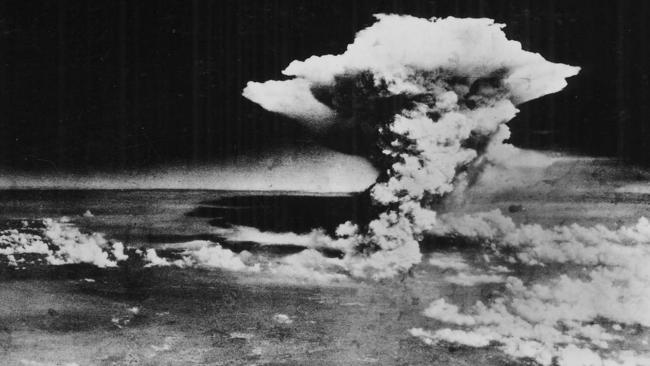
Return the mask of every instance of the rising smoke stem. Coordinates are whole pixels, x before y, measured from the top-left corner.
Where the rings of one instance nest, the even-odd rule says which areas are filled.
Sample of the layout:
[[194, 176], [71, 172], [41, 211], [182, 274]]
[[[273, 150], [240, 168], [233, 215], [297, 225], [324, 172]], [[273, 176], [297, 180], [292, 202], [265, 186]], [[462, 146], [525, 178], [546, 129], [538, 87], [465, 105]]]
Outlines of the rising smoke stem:
[[409, 16], [377, 15], [375, 24], [361, 31], [342, 55], [313, 56], [304, 61], [293, 61], [282, 73], [293, 78], [283, 81], [249, 82], [242, 95], [270, 111], [283, 114], [317, 130], [327, 129], [333, 125], [359, 125], [374, 132], [375, 152], [369, 157], [381, 172], [370, 192], [377, 214], [369, 223], [360, 223], [340, 237], [349, 247], [348, 253], [365, 255], [348, 257], [350, 272], [356, 276], [385, 277], [407, 269], [421, 259], [418, 243], [423, 233], [435, 224], [436, 214], [432, 208], [446, 195], [469, 180], [473, 171], [488, 159], [491, 151], [510, 136], [506, 124], [518, 111], [515, 105], [562, 89], [566, 84], [565, 79], [577, 73], [579, 68], [546, 61], [541, 55], [522, 50], [520, 43], [508, 40], [502, 30], [503, 26], [489, 19], [423, 19]]

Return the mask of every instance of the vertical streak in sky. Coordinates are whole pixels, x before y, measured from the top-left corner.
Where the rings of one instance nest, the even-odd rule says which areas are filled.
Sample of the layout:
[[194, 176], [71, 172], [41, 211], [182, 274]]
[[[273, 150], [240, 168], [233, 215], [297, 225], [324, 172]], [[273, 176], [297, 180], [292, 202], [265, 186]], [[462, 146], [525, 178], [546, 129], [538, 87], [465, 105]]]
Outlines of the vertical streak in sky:
[[616, 18], [617, 22], [616, 57], [616, 79], [615, 83], [616, 87], [616, 107], [617, 111], [616, 115], [618, 120], [618, 135], [617, 148], [619, 157], [628, 157], [628, 150], [626, 146], [626, 142], [628, 125], [627, 120], [625, 90], [626, 86], [625, 81], [625, 31], [625, 2], [620, 0], [617, 4], [617, 13]]
[[[85, 14], [84, 35], [84, 45], [85, 49], [84, 52], [88, 55], [83, 63], [84, 83], [84, 98], [83, 105], [89, 110], [94, 108], [92, 99], [96, 96], [93, 81], [91, 70], [92, 56], [93, 52], [92, 49], [93, 25], [91, 22], [92, 6], [92, 2], [84, 2], [85, 7], [84, 10]], [[91, 156], [91, 149], [93, 141], [93, 132], [91, 131], [85, 130], [83, 135], [86, 137], [83, 140], [83, 161], [86, 166], [92, 166]]]
[[[636, 58], [640, 60], [647, 60], [650, 56], [648, 50], [648, 29], [647, 18], [649, 11], [649, 6], [647, 0], [639, 3], [641, 14], [643, 14], [639, 25], [640, 29], [638, 33], [641, 39], [636, 41], [639, 46], [640, 55]], [[650, 112], [650, 100], [648, 92], [648, 88], [650, 88], [650, 72], [642, 67], [639, 67], [641, 81], [640, 96], [641, 103], [639, 103], [641, 109], [637, 115], [640, 116], [648, 116]], [[644, 120], [640, 125], [639, 142], [637, 151], [643, 155], [639, 161], [645, 164], [650, 164], [650, 144], [648, 140], [650, 137], [650, 127], [648, 121]]]
[[[245, 81], [242, 77], [243, 73], [244, 56], [243, 43], [244, 37], [241, 36], [245, 25], [243, 20], [244, 16], [244, 6], [247, 5], [243, 2], [235, 1], [234, 4], [235, 10], [234, 25], [233, 29], [235, 33], [230, 36], [234, 39], [234, 53], [236, 56], [236, 70], [234, 70], [236, 76], [235, 79], [235, 85], [244, 85]], [[237, 137], [237, 141], [233, 150], [238, 153], [239, 149], [239, 139], [242, 134], [242, 124], [236, 122], [236, 129], [238, 132]], [[243, 112], [241, 103], [235, 103], [234, 115], [239, 119]]]
[[[121, 146], [125, 146], [127, 142], [127, 99], [127, 62], [126, 58], [127, 16], [127, 4], [126, 0], [122, 0], [119, 5], [118, 26], [118, 38], [119, 48], [118, 55], [119, 79], [118, 83], [119, 95], [119, 104], [118, 117], [119, 129], [118, 127], [119, 142]], [[126, 148], [119, 148], [119, 163], [121, 167], [127, 162]]]
[[135, 136], [134, 145], [144, 143], [145, 135], [143, 135], [147, 132], [142, 130], [144, 125], [141, 119], [140, 109], [141, 101], [141, 94], [140, 75], [141, 71], [140, 64], [140, 53], [139, 49], [140, 43], [140, 36], [141, 28], [139, 23], [140, 19], [139, 3], [136, 2], [133, 7], [131, 44], [132, 48], [132, 58], [131, 79], [133, 80], [132, 99], [131, 104], [132, 108], [130, 117], [132, 125], [139, 130], [135, 131], [131, 130]]
[[[12, 58], [8, 54], [13, 48], [7, 37], [3, 37], [0, 41], [0, 46], [7, 51], [3, 52], [0, 52], [0, 85], [5, 86], [0, 89], [0, 101], [7, 101], [7, 103], [11, 103], [10, 101], [11, 97], [7, 91], [10, 87], [11, 80], [9, 76], [11, 73], [10, 59]], [[0, 2], [0, 14], [8, 14], [7, 6], [4, 2]], [[0, 136], [0, 143], [9, 145], [7, 135], [3, 136]], [[0, 162], [4, 163], [6, 154], [0, 157]], [[0, 32], [4, 31], [5, 27], [0, 26]], [[5, 30], [8, 31], [8, 26]]]
[[191, 18], [192, 24], [192, 157], [194, 161], [198, 161], [200, 156], [199, 133], [200, 129], [199, 106], [199, 41], [199, 4], [198, 0], [192, 0], [192, 14]]
[[205, 55], [207, 66], [206, 64], [208, 79], [206, 85], [206, 96], [204, 105], [204, 109], [205, 153], [207, 156], [212, 157], [214, 152], [212, 146], [212, 132], [213, 114], [211, 106], [214, 97], [213, 88], [213, 65], [214, 61], [213, 52], [213, 20], [214, 2], [207, 2], [207, 7], [206, 11], [207, 17], [205, 28], [205, 45], [206, 55]]
[[65, 153], [64, 149], [66, 145], [64, 140], [66, 131], [65, 130], [65, 106], [66, 84], [66, 61], [65, 52], [66, 46], [65, 37], [66, 33], [65, 29], [66, 21], [66, 15], [67, 5], [65, 0], [58, 1], [58, 20], [57, 24], [58, 40], [58, 52], [57, 56], [58, 70], [58, 76], [57, 81], [58, 85], [57, 96], [57, 140], [56, 138], [57, 154], [56, 161], [59, 165], [63, 163]]

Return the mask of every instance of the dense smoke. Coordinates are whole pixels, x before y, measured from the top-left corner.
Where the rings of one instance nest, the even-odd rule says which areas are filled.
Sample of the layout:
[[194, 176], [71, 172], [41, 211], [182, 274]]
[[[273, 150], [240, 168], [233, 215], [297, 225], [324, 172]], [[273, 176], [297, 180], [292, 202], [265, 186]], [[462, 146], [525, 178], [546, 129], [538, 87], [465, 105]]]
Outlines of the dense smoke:
[[[650, 222], [645, 218], [640, 218], [636, 224], [612, 230], [600, 225], [590, 228], [577, 225], [544, 228], [536, 224], [518, 225], [498, 211], [466, 215], [447, 214], [441, 216], [431, 234], [441, 237], [461, 238], [466, 242], [480, 243], [498, 267], [491, 268], [489, 272], [498, 272], [505, 285], [505, 292], [487, 304], [479, 302], [461, 312], [459, 308], [443, 299], [436, 300], [424, 311], [424, 315], [452, 326], [432, 331], [414, 327], [410, 332], [427, 343], [442, 341], [457, 343], [474, 347], [484, 347], [494, 342], [505, 352], [513, 356], [531, 358], [544, 365], [552, 364], [554, 359], [561, 365], [649, 365], [650, 358], [624, 350], [631, 334], [642, 340], [643, 327], [650, 327], [650, 318], [645, 310], [650, 307], [650, 272], [646, 264], [650, 258]], [[461, 277], [496, 276], [468, 274], [469, 267], [460, 257], [443, 262], [434, 256], [429, 263], [435, 266], [445, 265], [456, 270]], [[545, 267], [554, 268], [560, 275], [543, 275]], [[522, 269], [541, 274], [530, 278], [522, 275]], [[647, 349], [647, 341], [635, 348]]]
[[377, 212], [375, 219], [367, 223], [345, 224], [339, 230], [338, 247], [346, 248], [350, 272], [356, 276], [385, 277], [406, 270], [421, 260], [418, 243], [424, 233], [436, 224], [436, 212], [432, 209], [445, 195], [470, 183], [493, 154], [501, 155], [510, 150], [501, 143], [510, 136], [505, 124], [518, 113], [514, 105], [560, 90], [566, 85], [565, 78], [577, 74], [578, 68], [549, 62], [539, 55], [521, 50], [520, 43], [507, 40], [501, 26], [488, 19], [422, 19], [408, 16], [378, 15], [374, 25], [359, 32], [354, 42], [340, 55], [315, 56], [303, 61], [293, 61], [282, 73], [294, 78], [285, 81], [250, 82], [244, 91], [244, 96], [273, 112], [282, 113], [318, 130], [334, 125], [358, 125], [375, 133], [375, 151], [370, 158], [381, 173], [370, 192]]

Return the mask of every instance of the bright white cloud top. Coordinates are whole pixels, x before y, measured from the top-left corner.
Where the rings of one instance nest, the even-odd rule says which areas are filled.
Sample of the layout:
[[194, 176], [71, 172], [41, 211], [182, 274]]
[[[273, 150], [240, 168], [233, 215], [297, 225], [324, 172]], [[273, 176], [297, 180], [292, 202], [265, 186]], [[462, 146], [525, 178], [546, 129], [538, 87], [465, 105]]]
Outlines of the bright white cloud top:
[[303, 61], [294, 61], [282, 72], [293, 79], [279, 81], [249, 82], [244, 91], [244, 96], [273, 112], [284, 114], [315, 126], [332, 123], [336, 112], [317, 100], [311, 92], [312, 88], [335, 83], [337, 77], [370, 71], [376, 83], [386, 83], [386, 92], [395, 95], [400, 94], [417, 95], [431, 92], [417, 75], [424, 71], [435, 72], [441, 71], [459, 77], [478, 79], [501, 73], [502, 81], [509, 93], [507, 97], [517, 104], [562, 90], [566, 85], [565, 79], [578, 73], [580, 68], [549, 62], [539, 54], [523, 51], [520, 42], [508, 40], [502, 30], [504, 25], [495, 23], [490, 19], [461, 19], [452, 17], [428, 20], [410, 16], [388, 15], [377, 15], [378, 22], [359, 32], [354, 41], [342, 55], [313, 56]]
[[500, 158], [513, 152], [513, 148], [502, 143], [510, 134], [505, 124], [518, 113], [515, 105], [562, 89], [566, 84], [565, 78], [578, 74], [579, 68], [547, 61], [541, 55], [522, 50], [521, 43], [507, 39], [500, 25], [489, 19], [422, 19], [410, 16], [378, 15], [375, 24], [361, 31], [343, 54], [311, 57], [304, 61], [294, 61], [282, 72], [293, 79], [281, 81], [249, 82], [242, 95], [271, 111], [289, 116], [319, 130], [336, 123], [365, 125], [376, 131], [376, 154], [371, 158], [380, 171], [380, 177], [372, 189], [372, 198], [381, 211], [373, 221], [347, 231], [340, 240], [347, 242], [348, 253], [362, 252], [368, 255], [351, 259], [349, 264], [353, 275], [380, 278], [406, 270], [421, 259], [417, 240], [435, 223], [436, 217], [431, 205], [445, 195], [467, 184], [492, 156]]

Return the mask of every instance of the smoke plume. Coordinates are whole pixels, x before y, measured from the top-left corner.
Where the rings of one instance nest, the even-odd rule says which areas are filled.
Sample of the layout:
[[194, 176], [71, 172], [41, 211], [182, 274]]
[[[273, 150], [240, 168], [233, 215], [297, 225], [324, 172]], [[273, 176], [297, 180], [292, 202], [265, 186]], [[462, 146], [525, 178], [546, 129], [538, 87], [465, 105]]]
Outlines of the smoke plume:
[[541, 55], [522, 50], [521, 43], [507, 39], [500, 25], [489, 19], [434, 18], [430, 20], [398, 15], [377, 15], [377, 23], [359, 32], [343, 54], [311, 57], [304, 61], [294, 61], [282, 72], [292, 79], [280, 81], [249, 82], [242, 95], [270, 111], [283, 114], [317, 130], [327, 129], [334, 125], [356, 125], [373, 134], [374, 148], [370, 158], [381, 174], [370, 191], [377, 213], [375, 219], [367, 223], [346, 224], [340, 228], [337, 246], [347, 247], [349, 269], [352, 275], [380, 278], [406, 270], [421, 260], [418, 242], [424, 233], [436, 224], [436, 212], [432, 209], [444, 196], [473, 182], [491, 155], [503, 155], [503, 142], [510, 134], [506, 124], [518, 111], [515, 105], [562, 89], [566, 84], [565, 78], [575, 75], [580, 68], [546, 61]]

